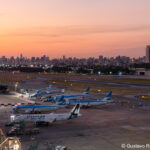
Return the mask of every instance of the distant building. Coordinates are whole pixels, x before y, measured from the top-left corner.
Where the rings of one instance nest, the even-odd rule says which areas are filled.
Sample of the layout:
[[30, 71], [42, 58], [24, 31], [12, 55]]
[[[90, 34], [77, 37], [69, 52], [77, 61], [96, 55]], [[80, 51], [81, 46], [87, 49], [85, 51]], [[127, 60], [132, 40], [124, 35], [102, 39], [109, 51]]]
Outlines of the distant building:
[[20, 55], [20, 59], [24, 58], [23, 57], [22, 52]]
[[143, 76], [150, 76], [150, 69], [144, 68], [136, 68], [135, 71], [136, 71], [136, 75]]
[[146, 50], [146, 63], [150, 63], [150, 45], [147, 45]]
[[63, 56], [63, 60], [66, 60], [66, 58], [67, 57]]

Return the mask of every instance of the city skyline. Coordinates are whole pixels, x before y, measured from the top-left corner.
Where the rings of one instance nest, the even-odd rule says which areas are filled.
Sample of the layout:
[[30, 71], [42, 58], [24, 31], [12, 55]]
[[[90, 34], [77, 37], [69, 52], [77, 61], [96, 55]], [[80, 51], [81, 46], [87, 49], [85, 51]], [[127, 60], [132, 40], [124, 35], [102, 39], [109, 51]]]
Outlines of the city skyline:
[[70, 56], [63, 55], [59, 57], [55, 57], [55, 58], [54, 57], [50, 57], [49, 55], [44, 54], [36, 56], [32, 55], [34, 56], [26, 56], [22, 53], [21, 53], [18, 55], [12, 56], [14, 55], [10, 56], [4, 55], [0, 55], [0, 58], [4, 57], [10, 59], [11, 57], [16, 58], [21, 58], [21, 54], [23, 58], [32, 59], [30, 58], [36, 57], [34, 58], [48, 57], [50, 59], [60, 59], [64, 59], [65, 56], [66, 59], [71, 58], [84, 59], [93, 58], [97, 59], [102, 56], [104, 58], [108, 58], [108, 59], [112, 58], [121, 57], [129, 57], [131, 59], [135, 58], [135, 59], [139, 58], [146, 57], [145, 55], [137, 57], [132, 57], [123, 55], [109, 56], [111, 57], [102, 55], [101, 54], [94, 57], [95, 56], [83, 57], [85, 56], [80, 57]]
[[97, 65], [104, 66], [111, 66], [112, 64], [115, 66], [124, 66], [126, 67], [130, 65], [131, 64], [140, 64], [145, 63], [146, 57], [147, 56], [136, 58], [132, 58], [124, 56], [110, 57], [112, 58], [105, 57], [101, 55], [98, 57], [97, 58], [93, 57], [86, 58], [68, 57], [64, 56], [60, 58], [58, 58], [52, 59], [45, 55], [44, 55], [40, 57], [34, 57], [28, 58], [23, 56], [23, 54], [20, 54], [20, 56], [7, 58], [8, 57], [4, 56], [0, 57], [0, 65], [1, 67], [16, 66], [14, 67], [18, 66], [35, 67], [44, 66], [47, 68], [52, 68], [50, 67], [54, 65], [59, 66], [71, 66], [71, 65], [75, 67], [76, 66], [93, 66]]
[[145, 56], [145, 49], [146, 45], [149, 45], [150, 33], [149, 7], [150, 1], [146, 0], [125, 0], [127, 1], [113, 0], [85, 0], [79, 1], [69, 0], [45, 0], [44, 2], [41, 0], [36, 0], [28, 1], [22, 0], [4, 1], [0, 0], [0, 10], [1, 8], [0, 17], [0, 52], [2, 56], [4, 55], [8, 57], [13, 55], [16, 56], [23, 52], [26, 57], [47, 55], [52, 58], [59, 58], [64, 55], [67, 57], [76, 57], [81, 58], [96, 57], [100, 55], [103, 55], [107, 57], [114, 57], [119, 55], [133, 57]]

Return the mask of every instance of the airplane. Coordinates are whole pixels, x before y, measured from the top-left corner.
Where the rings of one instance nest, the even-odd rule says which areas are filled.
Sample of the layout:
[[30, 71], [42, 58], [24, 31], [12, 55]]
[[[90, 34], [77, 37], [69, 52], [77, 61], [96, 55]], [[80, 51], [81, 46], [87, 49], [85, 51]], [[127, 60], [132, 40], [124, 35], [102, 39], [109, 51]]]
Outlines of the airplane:
[[35, 93], [34, 92], [31, 96], [29, 93], [30, 92], [26, 92], [26, 96], [27, 95], [29, 94], [29, 97], [35, 97], [39, 94], [47, 91], [51, 89], [52, 88], [52, 84], [49, 84], [49, 87], [41, 89], [36, 90]]
[[36, 91], [37, 94], [51, 89], [52, 88], [52, 84], [49, 84], [49, 87], [37, 90]]
[[33, 122], [37, 124], [40, 123], [52, 123], [56, 121], [65, 120], [74, 119], [72, 118], [77, 118], [77, 117], [82, 115], [79, 113], [80, 111], [80, 104], [76, 104], [73, 108], [69, 113], [62, 113], [56, 114], [58, 113], [42, 114], [23, 114], [18, 116], [13, 114], [13, 115], [10, 116], [11, 123], [12, 125], [16, 123], [25, 122]]
[[87, 107], [99, 105], [110, 103], [114, 102], [111, 100], [112, 91], [110, 92], [109, 92], [105, 98], [101, 100], [65, 100], [65, 102], [63, 98], [59, 100], [59, 105], [66, 105], [64, 106], [74, 105], [78, 103], [79, 103], [81, 107]]
[[[40, 97], [40, 98], [43, 97], [47, 96], [51, 96], [59, 94], [63, 94], [64, 93], [64, 89], [60, 90], [62, 91], [57, 91], [47, 92], [43, 92], [37, 93], [31, 96], [31, 98]], [[60, 97], [59, 96], [59, 98], [60, 98]]]
[[[37, 105], [18, 105], [13, 108], [13, 112], [16, 113], [21, 112], [19, 111], [24, 111], [26, 113], [41, 113], [43, 111], [50, 111], [59, 109], [60, 107], [64, 107], [62, 106], [61, 106], [56, 103], [54, 104], [49, 106]], [[60, 101], [62, 101], [63, 100], [63, 96], [61, 96], [59, 100]]]
[[[64, 95], [64, 99], [70, 100], [69, 99], [83, 98], [88, 95], [90, 88], [89, 86], [84, 93], [76, 95]], [[54, 97], [50, 97], [49, 100], [50, 101], [55, 101], [56, 99], [60, 99], [61, 96], [52, 96]]]

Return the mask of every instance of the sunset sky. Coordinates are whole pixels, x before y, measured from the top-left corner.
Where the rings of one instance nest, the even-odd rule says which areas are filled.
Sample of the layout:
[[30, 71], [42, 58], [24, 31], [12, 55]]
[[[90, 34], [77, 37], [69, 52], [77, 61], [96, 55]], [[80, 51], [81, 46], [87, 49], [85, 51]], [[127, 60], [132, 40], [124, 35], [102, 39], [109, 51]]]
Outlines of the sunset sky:
[[118, 55], [124, 55], [134, 57], [144, 56], [146, 45], [150, 44], [150, 0], [0, 0], [0, 56], [4, 55], [9, 57], [12, 56], [18, 56], [21, 52], [25, 56], [31, 57], [32, 56], [40, 56], [44, 54], [48, 55], [51, 58], [61, 57], [62, 55], [74, 57], [87, 57], [91, 56], [97, 57], [100, 55], [110, 57]]

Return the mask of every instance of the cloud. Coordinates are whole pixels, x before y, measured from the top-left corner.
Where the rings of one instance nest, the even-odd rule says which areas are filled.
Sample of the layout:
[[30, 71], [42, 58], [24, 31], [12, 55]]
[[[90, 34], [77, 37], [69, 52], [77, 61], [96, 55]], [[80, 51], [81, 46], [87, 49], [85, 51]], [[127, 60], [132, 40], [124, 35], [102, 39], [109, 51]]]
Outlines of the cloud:
[[93, 26], [83, 25], [77, 25], [75, 26], [69, 26], [51, 27], [37, 27], [33, 28], [17, 29], [13, 31], [11, 31], [6, 34], [0, 35], [1, 36], [14, 36], [23, 37], [21, 36], [30, 37], [35, 37], [52, 38], [56, 38], [64, 36], [81, 36], [93, 34], [97, 34], [112, 33], [117, 33], [134, 32], [138, 32], [150, 30], [150, 25], [126, 25], [118, 26], [100, 25]]
[[66, 31], [65, 29], [64, 34], [70, 35], [71, 34], [95, 34], [108, 33], [123, 32], [136, 32], [146, 30], [150, 30], [150, 25], [132, 26], [134, 25], [129, 26], [131, 25], [127, 26], [129, 25], [124, 26], [126, 25], [122, 26], [110, 26], [106, 25], [104, 26], [76, 26], [66, 27]]
[[31, 32], [27, 32], [26, 34], [26, 32], [14, 33], [6, 34], [9, 36], [32, 36], [45, 37], [59, 37], [59, 35], [57, 34], [43, 33], [37, 33], [39, 32], [35, 33], [32, 33], [32, 30]]

